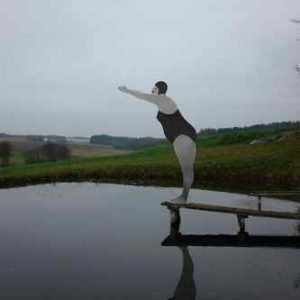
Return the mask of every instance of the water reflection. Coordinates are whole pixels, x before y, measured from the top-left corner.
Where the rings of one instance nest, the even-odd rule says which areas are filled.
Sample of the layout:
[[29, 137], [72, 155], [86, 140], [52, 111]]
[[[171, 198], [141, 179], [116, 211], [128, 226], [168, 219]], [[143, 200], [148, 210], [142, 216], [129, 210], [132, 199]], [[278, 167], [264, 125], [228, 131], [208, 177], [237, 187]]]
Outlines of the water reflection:
[[174, 293], [173, 297], [168, 300], [178, 300], [176, 299], [184, 300], [182, 299], [191, 300], [196, 299], [196, 287], [194, 281], [193, 275], [194, 271], [194, 265], [191, 256], [189, 252], [188, 247], [184, 246], [179, 246], [178, 249], [180, 249], [182, 256], [182, 266], [181, 275], [176, 287]]
[[[299, 236], [300, 234], [300, 223], [299, 221], [296, 225], [296, 231]], [[298, 208], [298, 213], [300, 213], [300, 208]]]
[[[179, 208], [169, 208], [170, 214], [170, 235], [162, 242], [162, 246], [176, 246], [181, 251], [182, 257], [182, 266], [181, 275], [174, 292], [173, 297], [169, 299], [188, 299], [186, 300], [195, 299], [197, 292], [193, 276], [194, 272], [194, 266], [192, 258], [189, 252], [188, 246], [208, 246], [221, 247], [225, 246], [238, 247], [251, 247], [294, 248], [300, 248], [300, 240], [299, 236], [254, 235], [250, 235], [245, 232], [242, 235], [240, 230], [236, 235], [223, 234], [213, 235], [183, 235], [180, 231], [181, 217]], [[294, 288], [298, 289], [300, 282], [300, 274], [294, 282]]]
[[300, 273], [299, 273], [294, 283], [295, 290], [296, 289], [298, 289], [300, 285]]
[[[180, 209], [180, 215], [159, 206], [161, 200], [170, 198], [177, 194], [179, 190], [151, 187], [139, 187], [111, 184], [71, 183], [53, 185], [44, 185], [0, 191], [0, 235], [1, 239], [0, 262], [0, 299], [53, 299], [57, 300], [126, 299], [192, 299], [274, 299], [298, 300], [300, 289], [299, 269], [300, 253], [299, 249], [289, 249], [269, 248], [272, 244], [282, 248], [282, 238], [274, 239], [252, 236], [258, 234], [295, 235], [297, 221], [262, 218], [251, 218], [247, 225], [249, 235], [245, 241], [241, 242], [237, 233], [239, 227], [235, 216], [229, 214], [198, 212]], [[240, 195], [220, 192], [193, 190], [192, 200], [201, 199], [201, 203], [235, 206], [245, 208], [257, 208], [256, 199]], [[299, 204], [295, 203], [263, 198], [262, 210], [296, 211]], [[174, 227], [170, 228], [169, 212], [174, 220], [182, 219], [182, 224], [174, 222]], [[173, 248], [161, 247], [160, 243], [165, 236], [172, 236], [164, 244]], [[263, 238], [265, 248], [256, 248]], [[221, 232], [227, 234], [217, 235]]]

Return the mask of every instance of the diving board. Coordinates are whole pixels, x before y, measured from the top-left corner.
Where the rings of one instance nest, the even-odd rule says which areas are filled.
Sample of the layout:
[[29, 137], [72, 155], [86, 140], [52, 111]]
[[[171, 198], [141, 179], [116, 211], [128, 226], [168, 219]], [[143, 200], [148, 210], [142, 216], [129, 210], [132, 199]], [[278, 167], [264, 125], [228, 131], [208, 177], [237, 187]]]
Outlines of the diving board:
[[300, 212], [291, 212], [281, 211], [265, 210], [259, 209], [257, 210], [253, 209], [225, 206], [214, 205], [198, 203], [175, 203], [166, 201], [161, 203], [162, 206], [166, 206], [172, 212], [171, 219], [171, 228], [178, 232], [180, 225], [180, 216], [179, 209], [186, 209], [206, 211], [212, 212], [223, 213], [235, 214], [237, 216], [238, 222], [240, 228], [239, 235], [244, 236], [246, 235], [245, 226], [245, 219], [250, 216], [275, 218], [286, 219], [300, 220]]
[[227, 213], [236, 214], [240, 214], [246, 216], [268, 217], [272, 218], [293, 219], [300, 220], [300, 212], [284, 212], [278, 211], [262, 210], [258, 210], [242, 208], [226, 206], [220, 206], [207, 204], [197, 203], [173, 203], [165, 201], [161, 203], [162, 206], [166, 206], [171, 209], [176, 209], [183, 208], [187, 209], [207, 211]]

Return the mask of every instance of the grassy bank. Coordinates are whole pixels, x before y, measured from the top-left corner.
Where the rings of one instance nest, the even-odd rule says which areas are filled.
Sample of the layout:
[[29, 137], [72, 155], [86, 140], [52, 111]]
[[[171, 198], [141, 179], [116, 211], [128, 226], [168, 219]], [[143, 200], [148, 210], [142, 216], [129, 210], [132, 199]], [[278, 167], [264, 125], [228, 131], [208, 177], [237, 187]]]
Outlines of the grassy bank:
[[[300, 184], [300, 140], [298, 136], [293, 136], [287, 139], [270, 143], [252, 145], [246, 144], [222, 145], [209, 148], [198, 141], [197, 157], [195, 165], [195, 186], [205, 186], [209, 185], [220, 186], [226, 186], [234, 189], [260, 187], [281, 188], [298, 188]], [[28, 165], [13, 166], [0, 169], [0, 187], [17, 186], [49, 182], [64, 181], [83, 181], [87, 180], [100, 181], [134, 182], [144, 184], [152, 183], [171, 182], [175, 185], [180, 185], [182, 180], [181, 171], [171, 143], [164, 143], [124, 155], [94, 158], [75, 158], [65, 161], [47, 162]]]

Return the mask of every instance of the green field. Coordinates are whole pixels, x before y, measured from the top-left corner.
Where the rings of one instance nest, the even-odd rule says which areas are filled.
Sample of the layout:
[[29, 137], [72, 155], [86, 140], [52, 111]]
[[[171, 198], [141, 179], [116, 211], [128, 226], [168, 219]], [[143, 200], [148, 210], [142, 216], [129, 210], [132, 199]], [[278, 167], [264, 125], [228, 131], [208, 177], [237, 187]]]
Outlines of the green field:
[[[224, 187], [235, 190], [242, 189], [264, 188], [277, 189], [294, 189], [300, 187], [300, 141], [299, 134], [294, 134], [283, 140], [264, 144], [251, 145], [243, 141], [231, 145], [221, 144], [212, 146], [207, 139], [204, 144], [202, 139], [197, 140], [197, 157], [195, 165], [195, 179], [194, 186], [205, 187], [209, 186]], [[11, 166], [0, 169], [0, 187], [16, 186], [49, 182], [66, 181], [99, 181], [135, 183], [140, 184], [176, 185], [180, 186], [182, 179], [180, 167], [171, 144], [167, 143], [157, 145], [127, 154], [94, 158], [73, 158], [68, 160]]]

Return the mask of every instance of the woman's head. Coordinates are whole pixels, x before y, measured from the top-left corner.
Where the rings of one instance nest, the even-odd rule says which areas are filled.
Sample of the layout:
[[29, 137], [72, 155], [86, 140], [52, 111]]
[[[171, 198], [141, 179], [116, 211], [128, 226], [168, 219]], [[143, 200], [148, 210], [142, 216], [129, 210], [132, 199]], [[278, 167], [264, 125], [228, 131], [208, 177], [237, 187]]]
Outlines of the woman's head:
[[168, 87], [166, 83], [167, 82], [161, 81], [157, 81], [159, 82], [156, 82], [152, 90], [152, 94], [153, 93], [158, 95], [159, 94], [166, 94]]

